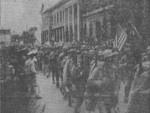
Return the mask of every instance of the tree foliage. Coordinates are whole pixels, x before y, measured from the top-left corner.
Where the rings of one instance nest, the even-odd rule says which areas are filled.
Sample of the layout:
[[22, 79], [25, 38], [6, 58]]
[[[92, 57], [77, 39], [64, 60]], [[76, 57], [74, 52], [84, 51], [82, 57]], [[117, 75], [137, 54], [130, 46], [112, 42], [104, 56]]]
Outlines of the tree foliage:
[[28, 31], [24, 31], [21, 36], [22, 40], [23, 38], [24, 44], [32, 44], [33, 45], [34, 44], [36, 40], [35, 33], [37, 29], [36, 27], [34, 27], [30, 28]]

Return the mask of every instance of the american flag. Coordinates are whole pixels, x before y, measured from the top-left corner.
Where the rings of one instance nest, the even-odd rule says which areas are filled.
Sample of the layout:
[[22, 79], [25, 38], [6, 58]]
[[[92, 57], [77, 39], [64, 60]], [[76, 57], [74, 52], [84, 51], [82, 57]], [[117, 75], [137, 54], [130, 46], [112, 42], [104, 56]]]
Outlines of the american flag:
[[114, 44], [114, 48], [118, 49], [120, 52], [126, 42], [127, 38], [127, 34], [125, 30], [120, 26], [122, 25], [118, 25], [117, 33], [115, 38], [114, 42], [113, 46]]

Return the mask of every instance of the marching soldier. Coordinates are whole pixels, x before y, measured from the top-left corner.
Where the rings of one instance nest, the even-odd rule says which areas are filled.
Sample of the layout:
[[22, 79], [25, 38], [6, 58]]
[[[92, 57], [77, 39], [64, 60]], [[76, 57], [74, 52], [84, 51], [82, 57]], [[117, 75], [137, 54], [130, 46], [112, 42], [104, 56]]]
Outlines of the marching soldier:
[[150, 90], [150, 84], [149, 86], [150, 78], [150, 62], [148, 57], [147, 55], [144, 61], [143, 59], [142, 66], [142, 70], [144, 71], [140, 72], [140, 68], [138, 66], [137, 71], [135, 74], [136, 74], [132, 84], [130, 93], [129, 97], [128, 108], [127, 113], [149, 113], [150, 111], [149, 106]]

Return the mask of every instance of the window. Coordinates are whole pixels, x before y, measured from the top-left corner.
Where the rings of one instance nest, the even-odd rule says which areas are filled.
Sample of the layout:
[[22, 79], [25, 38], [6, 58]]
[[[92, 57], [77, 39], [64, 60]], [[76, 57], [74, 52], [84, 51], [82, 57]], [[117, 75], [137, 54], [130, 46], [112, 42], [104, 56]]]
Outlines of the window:
[[47, 29], [47, 42], [49, 39], [49, 33]]
[[56, 30], [54, 30], [54, 35], [55, 33], [54, 37], [55, 35], [55, 43], [57, 41], [56, 34]]
[[87, 27], [85, 23], [84, 26], [84, 33], [86, 36]]
[[93, 33], [93, 25], [91, 21], [89, 31], [90, 35], [89, 33], [90, 37], [91, 37]]
[[56, 14], [55, 17], [54, 21], [55, 19], [55, 26], [56, 24]]
[[73, 39], [73, 32], [72, 25], [70, 25], [70, 40], [72, 43]]
[[77, 16], [77, 4], [74, 4], [74, 17], [76, 20]]
[[63, 23], [65, 19], [65, 9], [63, 12]]
[[66, 7], [65, 12], [65, 20], [67, 23], [68, 19], [68, 9]]
[[69, 9], [69, 17], [71, 23], [72, 20], [72, 5]]
[[75, 35], [74, 33], [75, 38], [77, 38], [77, 33], [78, 27], [77, 29], [77, 24], [75, 24], [74, 29], [75, 27], [74, 31]]
[[60, 28], [60, 41], [62, 41], [62, 36], [63, 34], [62, 35], [63, 31], [62, 30], [64, 29]]
[[61, 30], [57, 29], [57, 37], [58, 43], [60, 40], [60, 31]]
[[53, 15], [50, 20], [50, 22], [53, 26]]
[[60, 24], [62, 21], [62, 11], [60, 11]]
[[66, 27], [66, 42], [70, 41], [69, 40], [69, 37], [68, 34], [69, 36], [68, 31], [68, 27]]
[[54, 16], [53, 14], [53, 26], [54, 24], [54, 20], [55, 22]]
[[64, 27], [62, 29], [62, 41], [65, 41], [65, 38]]
[[77, 4], [74, 4], [73, 9], [74, 7], [74, 26], [75, 24], [74, 29], [75, 37], [76, 39], [78, 35], [77, 34], [78, 29], [77, 20], [77, 14], [78, 16], [77, 11]]
[[57, 13], [57, 25], [59, 22], [59, 13]]
[[96, 37], [98, 40], [99, 42], [101, 38], [101, 32], [102, 34], [101, 28], [101, 24], [98, 20], [96, 23]]

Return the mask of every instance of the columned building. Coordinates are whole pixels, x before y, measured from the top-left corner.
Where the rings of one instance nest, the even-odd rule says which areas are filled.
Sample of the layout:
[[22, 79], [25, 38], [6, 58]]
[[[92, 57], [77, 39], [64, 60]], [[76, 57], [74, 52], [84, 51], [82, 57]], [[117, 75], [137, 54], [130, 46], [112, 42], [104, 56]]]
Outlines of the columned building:
[[[45, 21], [43, 22], [43, 26], [44, 24], [46, 30], [43, 31], [49, 31], [48, 35], [49, 39], [57, 43], [70, 43], [78, 41], [80, 41], [80, 32], [81, 28], [80, 19], [81, 18], [80, 13], [79, 1], [77, 0], [62, 0], [54, 6], [42, 13], [45, 14]], [[47, 36], [47, 33], [44, 34]], [[47, 13], [48, 15], [48, 16], [46, 15]], [[50, 22], [45, 22], [48, 21]]]
[[51, 18], [52, 20], [51, 12], [53, 11], [49, 10], [47, 10], [41, 13], [42, 19], [41, 33], [41, 40], [42, 44], [46, 44], [44, 43], [49, 42], [51, 41], [51, 29], [52, 23]]
[[146, 42], [150, 42], [149, 36], [150, 36], [149, 32], [150, 26], [149, 28], [150, 18], [150, 5], [149, 0], [132, 0], [128, 1], [124, 0], [62, 0], [52, 7], [48, 9], [42, 13], [42, 42], [50, 41], [60, 43], [77, 42], [82, 41], [95, 42], [101, 44], [105, 43], [107, 41], [111, 43], [112, 39], [114, 39], [116, 34], [116, 21], [117, 23], [116, 18], [119, 18], [114, 16], [114, 15], [121, 10], [117, 10], [119, 5], [119, 9], [128, 9], [131, 14], [131, 20], [135, 25], [142, 36], [145, 38]]
[[84, 40], [90, 42], [90, 40], [97, 43], [103, 43], [103, 41], [110, 40], [114, 37], [114, 31], [112, 30], [115, 30], [114, 27], [112, 15], [112, 11], [114, 7], [115, 0], [83, 0], [84, 13], [83, 14], [83, 26], [84, 32], [82, 33], [86, 35], [84, 35]]

